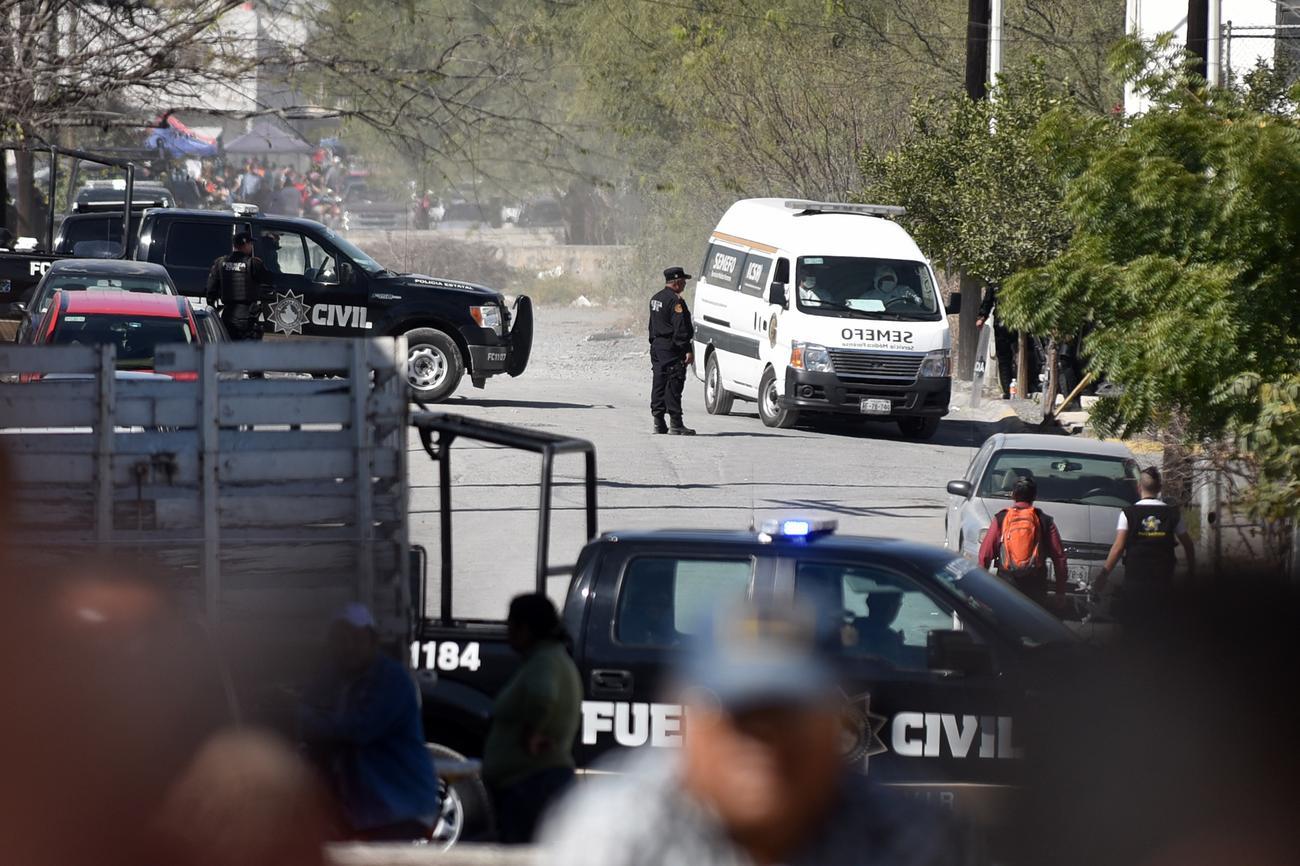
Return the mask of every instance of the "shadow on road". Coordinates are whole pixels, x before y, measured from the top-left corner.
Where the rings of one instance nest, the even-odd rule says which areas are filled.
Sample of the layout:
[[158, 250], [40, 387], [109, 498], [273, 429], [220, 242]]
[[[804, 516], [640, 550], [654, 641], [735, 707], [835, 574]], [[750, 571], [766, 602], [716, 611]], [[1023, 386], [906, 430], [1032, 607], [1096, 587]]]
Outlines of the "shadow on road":
[[931, 515], [924, 513], [899, 513], [903, 512], [924, 512], [943, 511], [945, 506], [941, 504], [894, 505], [888, 506], [864, 506], [850, 505], [830, 500], [794, 499], [763, 499], [764, 508], [786, 508], [805, 511], [810, 510], [825, 511], [845, 516], [866, 517], [881, 517], [905, 519], [927, 518]]
[[489, 408], [561, 409], [591, 409], [596, 408], [611, 409], [616, 408], [611, 404], [588, 404], [561, 402], [502, 399], [458, 398], [440, 405], [447, 408], [453, 408], [459, 406], [469, 406]]

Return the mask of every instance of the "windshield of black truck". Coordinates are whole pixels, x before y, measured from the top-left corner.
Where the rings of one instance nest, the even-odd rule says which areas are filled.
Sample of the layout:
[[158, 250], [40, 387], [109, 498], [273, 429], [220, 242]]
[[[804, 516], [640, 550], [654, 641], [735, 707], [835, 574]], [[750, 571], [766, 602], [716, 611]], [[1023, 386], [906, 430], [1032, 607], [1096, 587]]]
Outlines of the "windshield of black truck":
[[928, 265], [918, 261], [836, 256], [805, 256], [798, 259], [794, 293], [799, 310], [815, 315], [893, 320], [938, 320], [942, 318], [941, 304]]
[[329, 229], [325, 229], [324, 232], [327, 238], [346, 256], [357, 266], [367, 273], [376, 275], [385, 272], [385, 268], [345, 238]]

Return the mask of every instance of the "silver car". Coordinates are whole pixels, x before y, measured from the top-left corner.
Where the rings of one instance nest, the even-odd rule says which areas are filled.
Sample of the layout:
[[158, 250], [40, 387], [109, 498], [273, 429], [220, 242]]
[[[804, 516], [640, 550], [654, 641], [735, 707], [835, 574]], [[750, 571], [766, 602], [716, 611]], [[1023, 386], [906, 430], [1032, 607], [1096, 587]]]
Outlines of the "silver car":
[[1011, 490], [1018, 477], [1032, 477], [1038, 486], [1036, 505], [1055, 520], [1067, 555], [1070, 582], [1076, 590], [1090, 586], [1114, 541], [1120, 511], [1137, 500], [1136, 484], [1139, 470], [1133, 453], [1123, 444], [1042, 434], [997, 434], [987, 440], [974, 457], [963, 478], [947, 483], [949, 498], [945, 520], [945, 547], [977, 560], [980, 545], [995, 513], [1012, 505]]

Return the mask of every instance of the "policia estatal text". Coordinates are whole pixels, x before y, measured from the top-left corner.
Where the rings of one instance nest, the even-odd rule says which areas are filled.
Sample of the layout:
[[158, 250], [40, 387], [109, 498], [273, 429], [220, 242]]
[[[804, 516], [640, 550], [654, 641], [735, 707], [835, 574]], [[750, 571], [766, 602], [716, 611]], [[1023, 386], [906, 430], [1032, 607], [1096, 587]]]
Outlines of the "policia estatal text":
[[261, 260], [253, 255], [253, 243], [250, 234], [240, 233], [234, 236], [232, 252], [215, 260], [208, 276], [206, 299], [209, 305], [221, 304], [221, 319], [232, 340], [261, 340], [262, 330], [258, 319], [260, 303], [270, 300], [272, 292], [271, 275]]
[[[695, 431], [683, 425], [681, 401], [687, 370], [693, 359], [692, 352], [694, 329], [690, 312], [682, 295], [688, 280], [693, 278], [680, 267], [671, 267], [664, 270], [665, 287], [650, 299], [648, 332], [652, 367], [651, 409], [654, 423], [654, 432], [659, 434], [694, 435]], [[665, 413], [672, 423], [665, 425]]]

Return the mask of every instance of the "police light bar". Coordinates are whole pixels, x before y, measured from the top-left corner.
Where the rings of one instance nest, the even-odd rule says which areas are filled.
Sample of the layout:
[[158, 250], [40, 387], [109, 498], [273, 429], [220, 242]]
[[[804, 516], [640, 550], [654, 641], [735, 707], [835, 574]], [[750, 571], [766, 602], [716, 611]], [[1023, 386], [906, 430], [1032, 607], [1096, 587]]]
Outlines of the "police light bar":
[[801, 540], [820, 535], [833, 533], [837, 528], [837, 520], [813, 520], [796, 518], [793, 519], [768, 520], [761, 525], [760, 534], [770, 539], [782, 539]]
[[797, 200], [788, 200], [783, 204], [787, 208], [799, 211], [799, 215], [831, 213], [841, 213], [880, 216], [903, 216], [906, 212], [906, 207], [895, 205], [840, 203]]
[[255, 216], [259, 214], [260, 210], [259, 206], [254, 204], [240, 203], [235, 203], [231, 205], [233, 213], [238, 216]]

